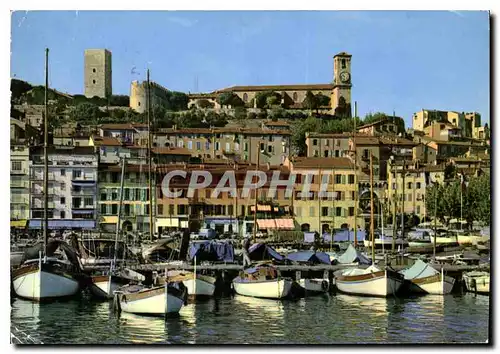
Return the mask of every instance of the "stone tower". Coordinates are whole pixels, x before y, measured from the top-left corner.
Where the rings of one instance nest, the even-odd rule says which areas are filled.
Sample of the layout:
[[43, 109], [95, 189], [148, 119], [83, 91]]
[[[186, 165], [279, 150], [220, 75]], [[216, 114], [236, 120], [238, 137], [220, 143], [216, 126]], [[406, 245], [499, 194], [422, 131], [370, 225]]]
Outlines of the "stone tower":
[[333, 82], [334, 86], [331, 99], [332, 114], [333, 114], [339, 117], [352, 117], [351, 104], [351, 89], [352, 85], [351, 70], [351, 55], [345, 52], [342, 52], [334, 56], [334, 78]]
[[112, 95], [112, 65], [111, 52], [105, 49], [86, 49], [84, 56], [84, 93], [86, 97], [91, 98], [95, 96], [103, 98], [108, 97]]

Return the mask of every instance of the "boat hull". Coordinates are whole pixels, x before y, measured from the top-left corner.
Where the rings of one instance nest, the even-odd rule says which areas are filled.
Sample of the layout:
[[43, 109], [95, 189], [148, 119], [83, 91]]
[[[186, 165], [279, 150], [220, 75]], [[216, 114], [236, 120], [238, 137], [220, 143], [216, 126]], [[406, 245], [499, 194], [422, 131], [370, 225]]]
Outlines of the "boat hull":
[[470, 276], [464, 275], [463, 277], [466, 287], [467, 291], [472, 292], [485, 294], [489, 294], [490, 290], [490, 278], [489, 274], [484, 274], [486, 275], [474, 276]]
[[165, 294], [165, 287], [162, 286], [133, 293], [122, 293], [118, 294], [118, 299], [120, 303], [120, 307], [121, 311], [135, 314], [157, 316], [163, 316], [167, 314], [178, 314], [184, 303], [184, 299], [180, 296], [177, 296], [169, 293]]
[[114, 291], [118, 290], [119, 288], [127, 283], [127, 281], [115, 276], [111, 276], [111, 280], [109, 275], [101, 275], [97, 276], [92, 276], [91, 279], [92, 285], [91, 283], [90, 289], [93, 295], [99, 298], [106, 299], [112, 299], [114, 295]]
[[451, 277], [447, 276], [443, 278], [441, 274], [438, 274], [427, 277], [408, 280], [411, 282], [410, 289], [411, 292], [419, 293], [423, 293], [435, 295], [445, 295], [451, 293], [454, 285], [455, 279]]
[[[209, 281], [207, 281], [202, 278], [197, 277], [196, 279], [192, 279], [184, 280], [183, 283], [187, 288], [188, 294], [191, 298], [202, 297], [210, 297], [214, 295], [215, 289], [215, 284]], [[215, 283], [215, 278], [214, 281]]]
[[390, 271], [380, 271], [371, 273], [358, 275], [346, 276], [339, 275], [336, 279], [336, 285], [339, 291], [349, 294], [357, 295], [376, 296], [385, 297], [393, 295], [398, 291], [403, 283], [403, 278], [397, 273]]
[[241, 281], [238, 276], [233, 282], [233, 286], [236, 293], [240, 295], [248, 296], [252, 297], [274, 299], [281, 299], [287, 297], [290, 293], [292, 286], [293, 281], [290, 279], [276, 279], [260, 281]]
[[298, 279], [298, 284], [304, 289], [307, 294], [307, 292], [320, 293], [327, 293], [329, 288], [328, 281], [324, 279]]
[[39, 263], [28, 266], [19, 268], [13, 273], [13, 287], [16, 294], [20, 297], [31, 300], [38, 301], [68, 297], [72, 296], [77, 294], [80, 288], [78, 280], [74, 279], [70, 274], [54, 272], [49, 265], [42, 264], [42, 269], [39, 269]]

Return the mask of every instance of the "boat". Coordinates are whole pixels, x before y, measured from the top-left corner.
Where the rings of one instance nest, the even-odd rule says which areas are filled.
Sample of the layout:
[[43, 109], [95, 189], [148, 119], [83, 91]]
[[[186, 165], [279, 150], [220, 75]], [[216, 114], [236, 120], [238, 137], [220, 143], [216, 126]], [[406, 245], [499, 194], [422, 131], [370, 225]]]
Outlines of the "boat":
[[349, 294], [357, 295], [378, 296], [384, 297], [396, 294], [396, 293], [400, 288], [404, 280], [403, 276], [395, 271], [388, 269], [382, 269], [372, 265], [365, 269], [352, 268], [342, 271], [335, 279], [336, 285], [339, 291]]
[[308, 279], [302, 278], [298, 280], [298, 284], [303, 288], [306, 293], [327, 293], [329, 289], [329, 281], [326, 279]]
[[118, 271], [109, 272], [95, 273], [90, 277], [90, 290], [92, 294], [98, 298], [107, 299], [112, 299], [114, 295], [114, 292], [125, 285], [136, 282], [137, 283], [144, 281], [146, 279], [143, 275], [131, 270], [127, 269], [122, 269]]
[[463, 278], [467, 291], [476, 293], [485, 294], [489, 294], [490, 290], [490, 273], [483, 271], [472, 271], [463, 274]]
[[127, 285], [115, 291], [115, 297], [121, 311], [141, 315], [161, 316], [178, 314], [185, 302], [187, 294], [186, 288], [180, 283], [166, 283], [163, 285], [151, 287], [146, 287], [142, 285]]
[[410, 292], [433, 294], [436, 295], [443, 295], [448, 294], [452, 291], [455, 280], [453, 277], [444, 275], [444, 271], [441, 267], [441, 273], [428, 264], [418, 259], [411, 268], [399, 271], [410, 284]]
[[167, 274], [167, 281], [181, 281], [187, 289], [188, 296], [193, 299], [203, 297], [210, 297], [214, 295], [215, 289], [216, 278], [206, 275], [198, 274], [194, 272], [182, 271], [169, 271]]
[[[375, 248], [382, 248], [391, 249], [393, 242], [393, 238], [394, 237], [390, 236], [381, 235], [375, 238]], [[399, 238], [396, 238], [395, 243], [396, 247], [405, 247], [405, 248], [409, 246], [409, 242], [407, 240]], [[371, 240], [364, 240], [364, 247], [369, 248], [371, 248], [372, 243]]]
[[239, 276], [234, 279], [232, 283], [234, 289], [237, 294], [252, 297], [274, 299], [281, 299], [289, 296], [292, 288], [293, 279], [280, 277], [277, 269], [271, 265], [263, 264], [265, 265], [258, 265], [241, 272]]

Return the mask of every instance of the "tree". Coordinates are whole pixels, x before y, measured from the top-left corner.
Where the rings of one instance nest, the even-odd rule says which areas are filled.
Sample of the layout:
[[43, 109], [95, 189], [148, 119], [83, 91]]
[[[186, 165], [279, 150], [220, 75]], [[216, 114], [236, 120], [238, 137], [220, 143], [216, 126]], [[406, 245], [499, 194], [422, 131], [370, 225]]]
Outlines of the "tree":
[[330, 106], [330, 97], [324, 95], [320, 93], [319, 92], [316, 96], [317, 104], [318, 102], [318, 107], [323, 107]]
[[13, 78], [12, 80], [11, 78], [11, 101], [19, 101], [22, 97], [24, 95], [33, 88], [33, 86], [27, 82]]
[[197, 101], [197, 106], [202, 109], [210, 108], [214, 108], [214, 103], [209, 101], [210, 100], [205, 99], [201, 99]]
[[381, 112], [376, 112], [374, 113], [370, 113], [366, 114], [364, 120], [363, 119], [363, 124], [370, 124], [378, 121], [383, 119], [387, 117], [387, 116], [385, 113]]
[[302, 121], [295, 121], [292, 125], [292, 131], [291, 144], [295, 154], [301, 156], [305, 156], [307, 148], [305, 141], [305, 132], [317, 132], [320, 124], [318, 120], [313, 117], [310, 117]]
[[266, 97], [266, 107], [268, 108], [272, 108], [280, 104], [280, 98], [275, 95], [270, 95]]
[[247, 119], [252, 120], [257, 118], [257, 114], [254, 112], [248, 112], [247, 117]]
[[130, 101], [129, 96], [125, 95], [111, 95], [110, 98], [109, 102], [110, 106], [114, 106], [129, 107], [130, 103]]
[[[281, 100], [282, 98], [280, 94], [276, 92], [272, 91], [261, 91], [256, 94], [255, 98], [257, 107], [262, 109], [263, 108], [272, 108], [273, 106], [281, 104]], [[269, 98], [269, 97], [273, 97], [274, 98]]]
[[234, 111], [234, 115], [235, 119], [240, 120], [246, 119], [247, 115], [246, 109], [242, 107], [236, 107]]
[[304, 107], [305, 107], [310, 110], [313, 110], [318, 108], [318, 100], [316, 96], [310, 91], [308, 90], [304, 99], [303, 102]]
[[232, 92], [224, 92], [220, 94], [219, 94], [216, 99], [218, 103], [222, 106], [228, 106], [233, 104], [233, 102], [235, 94]]
[[99, 118], [103, 115], [99, 108], [95, 105], [91, 103], [81, 103], [71, 108], [69, 115], [71, 120], [77, 122], [81, 123], [85, 125], [97, 125]]

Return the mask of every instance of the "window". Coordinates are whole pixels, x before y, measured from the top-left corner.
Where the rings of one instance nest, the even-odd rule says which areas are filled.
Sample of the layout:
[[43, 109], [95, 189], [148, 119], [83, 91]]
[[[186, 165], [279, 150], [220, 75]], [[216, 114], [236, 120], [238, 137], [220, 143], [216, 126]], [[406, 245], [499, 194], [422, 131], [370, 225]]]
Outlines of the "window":
[[244, 142], [244, 151], [248, 151], [248, 143], [246, 142]]
[[348, 210], [348, 215], [350, 216], [354, 216], [354, 207], [349, 207]]
[[249, 94], [245, 93], [243, 95], [243, 100], [244, 102], [248, 102], [248, 95]]
[[159, 204], [157, 207], [157, 211], [158, 215], [163, 215], [163, 204]]
[[329, 145], [329, 140], [327, 139], [325, 139], [324, 143], [327, 148]]
[[419, 182], [416, 183], [416, 188], [419, 189], [421, 188], [421, 183]]
[[96, 84], [96, 80], [93, 80], [93, 84]]
[[309, 215], [310, 217], [314, 217], [315, 215], [315, 207], [310, 207], [309, 210]]
[[293, 101], [296, 102], [297, 102], [298, 98], [298, 96], [297, 92], [294, 92], [293, 95]]
[[327, 215], [328, 217], [328, 207], [322, 207], [322, 216], [326, 217]]
[[230, 148], [230, 143], [227, 142], [225, 147], [227, 148], [225, 149], [228, 153], [231, 149]]
[[193, 141], [188, 141], [187, 144], [187, 149], [191, 150], [193, 145], [192, 142]]
[[319, 153], [318, 154], [318, 150], [314, 150], [314, 157], [318, 157]]
[[324, 157], [328, 157], [328, 150], [324, 150]]
[[348, 183], [350, 184], [354, 184], [354, 176], [355, 178], [354, 174], [350, 174], [349, 176], [348, 174]]
[[197, 142], [196, 144], [196, 148], [197, 150], [201, 150], [201, 142]]
[[295, 207], [295, 212], [296, 216], [301, 217], [302, 215], [302, 207]]
[[317, 146], [318, 144], [318, 140], [317, 139], [313, 139], [313, 146]]
[[355, 192], [353, 191], [351, 191], [351, 200], [355, 200]]
[[179, 148], [183, 148], [184, 146], [184, 141], [183, 140], [179, 140], [178, 142], [178, 146]]
[[270, 145], [268, 147], [268, 153], [273, 153], [273, 147], [274, 146]]
[[420, 206], [417, 206], [416, 211], [417, 215], [420, 215]]
[[174, 205], [169, 205], [169, 215], [174, 215], [175, 211], [174, 209]]
[[93, 197], [86, 197], [84, 198], [85, 206], [93, 206], [94, 202]]
[[20, 161], [12, 161], [11, 166], [12, 166], [12, 170], [15, 171], [20, 171], [22, 168], [22, 162]]
[[407, 187], [408, 189], [412, 189], [412, 182], [408, 182], [407, 185]]
[[60, 175], [63, 176], [67, 175], [66, 174], [65, 171], [66, 173], [65, 169], [61, 169], [60, 171]]
[[220, 142], [215, 142], [215, 149], [216, 151], [220, 150]]
[[392, 189], [395, 190], [397, 189], [397, 183], [392, 183]]
[[368, 149], [364, 149], [363, 152], [363, 157], [364, 159], [368, 159], [369, 157], [369, 151]]
[[111, 213], [112, 215], [116, 215], [118, 212], [118, 205], [116, 204], [112, 204], [111, 207]]
[[96, 71], [96, 69], [95, 68], [92, 69], [93, 71], [94, 74]]
[[335, 216], [339, 217], [342, 216], [342, 208], [340, 207], [336, 207], [335, 210]]
[[335, 157], [340, 157], [340, 150], [335, 150]]
[[124, 195], [123, 199], [126, 200], [130, 200], [130, 189], [126, 188], [124, 190]]
[[81, 206], [81, 198], [73, 198], [72, 204], [74, 208], [80, 208]]
[[408, 201], [411, 202], [412, 200], [412, 195], [410, 192], [408, 195]]
[[339, 174], [335, 174], [335, 183], [337, 184], [341, 184], [342, 182], [342, 176]]
[[65, 211], [60, 211], [60, 218], [63, 219], [65, 218]]
[[227, 210], [227, 214], [229, 215], [233, 215], [234, 213], [234, 206], [232, 205], [228, 205]]
[[341, 61], [342, 69], [345, 69], [346, 67], [346, 59], [342, 59]]
[[265, 148], [264, 143], [260, 143], [260, 151], [265, 151]]
[[106, 204], [101, 204], [101, 214], [103, 215], [107, 214], [107, 211]]
[[72, 178], [74, 179], [81, 178], [81, 170], [73, 170], [72, 173]]
[[65, 203], [65, 197], [61, 197], [60, 200], [60, 204], [64, 205]]

